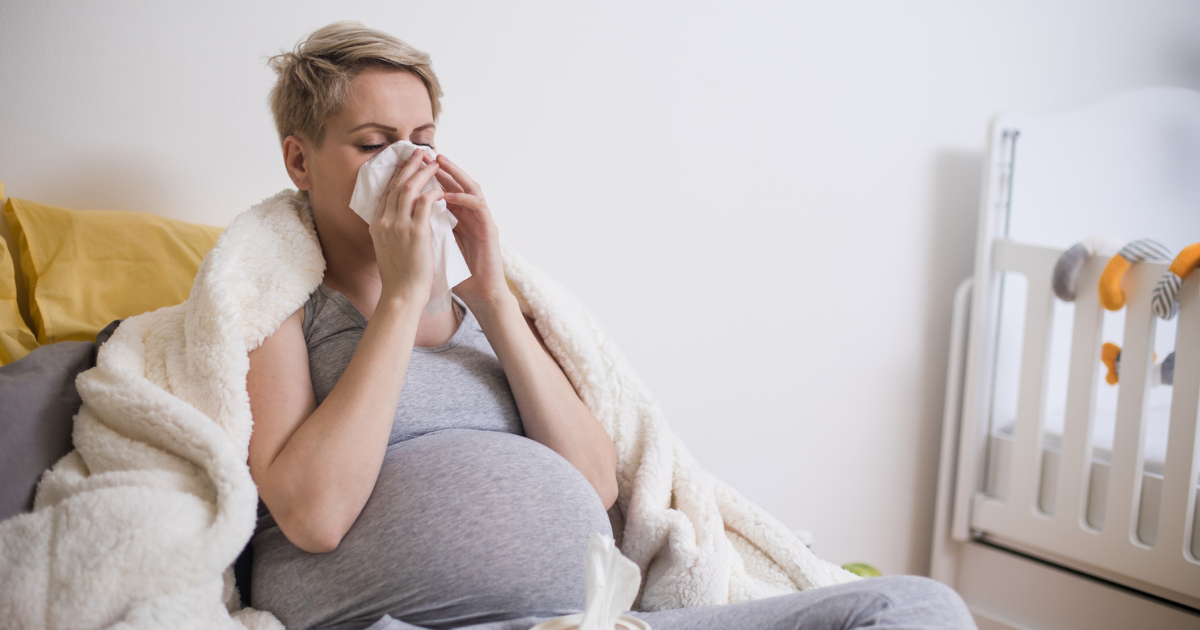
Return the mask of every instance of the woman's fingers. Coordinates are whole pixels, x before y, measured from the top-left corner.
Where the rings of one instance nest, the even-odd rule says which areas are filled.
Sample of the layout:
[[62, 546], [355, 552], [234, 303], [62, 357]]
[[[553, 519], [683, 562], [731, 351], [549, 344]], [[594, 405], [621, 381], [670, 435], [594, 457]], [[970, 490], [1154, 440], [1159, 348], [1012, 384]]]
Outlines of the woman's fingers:
[[460, 193], [465, 192], [459, 183], [443, 169], [437, 173], [437, 180], [448, 193]]
[[447, 204], [447, 208], [459, 221], [458, 227], [455, 228], [455, 234], [466, 233], [474, 234], [478, 237], [486, 238], [495, 231], [495, 225], [484, 197], [462, 193], [445, 193], [444, 198]]
[[478, 211], [486, 210], [486, 202], [483, 197], [464, 193], [457, 193], [447, 192], [444, 197], [447, 204], [463, 207]]
[[441, 166], [434, 161], [425, 165], [412, 176], [402, 187], [404, 194], [410, 195], [414, 200], [422, 195], [425, 188], [430, 181], [435, 177]]
[[462, 188], [464, 192], [474, 195], [481, 195], [481, 189], [477, 183], [472, 179], [459, 167], [443, 155], [438, 155], [437, 160], [442, 168], [446, 170], [452, 177]]
[[439, 167], [438, 162], [430, 162], [422, 167], [411, 177], [399, 186], [399, 194], [396, 204], [401, 220], [411, 220], [416, 209], [416, 203], [427, 183], [433, 178]]
[[415, 226], [420, 229], [430, 226], [430, 217], [433, 205], [436, 201], [443, 198], [444, 192], [436, 189], [420, 195], [414, 204], [413, 219]]
[[419, 154], [415, 153], [405, 162], [397, 164], [397, 168], [385, 190], [385, 194], [381, 195], [380, 200], [381, 207], [377, 208], [376, 215], [377, 219], [386, 213], [394, 211], [398, 208], [397, 201], [402, 191], [402, 185], [407, 181], [412, 178], [414, 173], [424, 166], [427, 155], [423, 151]]

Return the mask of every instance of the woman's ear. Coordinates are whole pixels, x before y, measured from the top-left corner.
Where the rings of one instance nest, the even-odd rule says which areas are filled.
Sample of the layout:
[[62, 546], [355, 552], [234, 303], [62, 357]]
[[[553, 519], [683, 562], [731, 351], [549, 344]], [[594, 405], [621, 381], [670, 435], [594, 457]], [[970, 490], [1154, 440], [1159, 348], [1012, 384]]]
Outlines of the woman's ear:
[[297, 189], [306, 191], [311, 189], [311, 173], [309, 161], [309, 147], [306, 142], [294, 135], [289, 135], [283, 141], [283, 154], [287, 171]]

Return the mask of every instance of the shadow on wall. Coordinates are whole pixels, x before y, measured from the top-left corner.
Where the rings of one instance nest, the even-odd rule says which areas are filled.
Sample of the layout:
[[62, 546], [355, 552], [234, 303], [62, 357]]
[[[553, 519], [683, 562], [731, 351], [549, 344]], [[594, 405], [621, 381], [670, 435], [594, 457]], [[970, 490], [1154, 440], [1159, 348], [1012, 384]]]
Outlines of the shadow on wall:
[[1175, 54], [1171, 55], [1171, 60], [1174, 62], [1169, 70], [1173, 73], [1178, 73], [1188, 78], [1176, 84], [1181, 87], [1185, 87], [1195, 90], [1200, 90], [1200, 45], [1194, 37], [1176, 42]]
[[935, 153], [931, 196], [933, 205], [930, 242], [936, 245], [927, 253], [926, 274], [930, 281], [928, 294], [930, 315], [924, 330], [920, 373], [927, 376], [922, 397], [917, 459], [918, 463], [916, 501], [910, 546], [910, 571], [928, 576], [934, 516], [936, 508], [936, 484], [949, 346], [949, 334], [953, 296], [959, 282], [973, 274], [977, 218], [981, 192], [983, 163], [982, 153], [950, 150]]
[[150, 155], [114, 152], [109, 154], [90, 153], [63, 157], [53, 168], [31, 168], [26, 172], [12, 174], [13, 180], [6, 182], [8, 195], [77, 210], [125, 210], [170, 215], [170, 209], [177, 207], [184, 191], [178, 184], [170, 168], [163, 166]]

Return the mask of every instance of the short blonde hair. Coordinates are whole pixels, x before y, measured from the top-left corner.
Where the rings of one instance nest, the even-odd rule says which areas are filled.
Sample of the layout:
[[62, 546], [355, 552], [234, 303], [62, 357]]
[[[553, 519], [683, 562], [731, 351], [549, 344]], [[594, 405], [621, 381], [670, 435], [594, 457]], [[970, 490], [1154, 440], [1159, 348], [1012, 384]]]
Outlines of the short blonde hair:
[[410, 71], [422, 80], [430, 97], [434, 121], [439, 117], [442, 91], [432, 67], [429, 55], [392, 36], [350, 20], [331, 24], [316, 31], [295, 46], [294, 50], [270, 57], [268, 64], [278, 75], [277, 83], [271, 91], [269, 101], [281, 142], [290, 135], [298, 135], [320, 147], [327, 121], [341, 110], [347, 98], [350, 83], [364, 69], [370, 67], [392, 67]]

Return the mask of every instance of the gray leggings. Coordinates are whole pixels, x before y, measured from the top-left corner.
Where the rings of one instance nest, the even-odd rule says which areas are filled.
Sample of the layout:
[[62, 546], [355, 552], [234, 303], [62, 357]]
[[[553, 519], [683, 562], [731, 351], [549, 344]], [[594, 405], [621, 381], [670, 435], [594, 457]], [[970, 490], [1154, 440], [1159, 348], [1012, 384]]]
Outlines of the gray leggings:
[[[653, 612], [636, 612], [630, 614], [645, 621], [655, 630], [847, 630], [861, 628], [896, 630], [949, 630], [972, 629], [976, 627], [963, 601], [952, 589], [930, 579], [911, 576], [896, 576], [870, 579], [749, 602], [720, 606], [704, 606]], [[526, 630], [542, 619], [525, 618], [470, 626], [468, 630]], [[367, 630], [421, 630], [417, 627], [385, 616]]]

